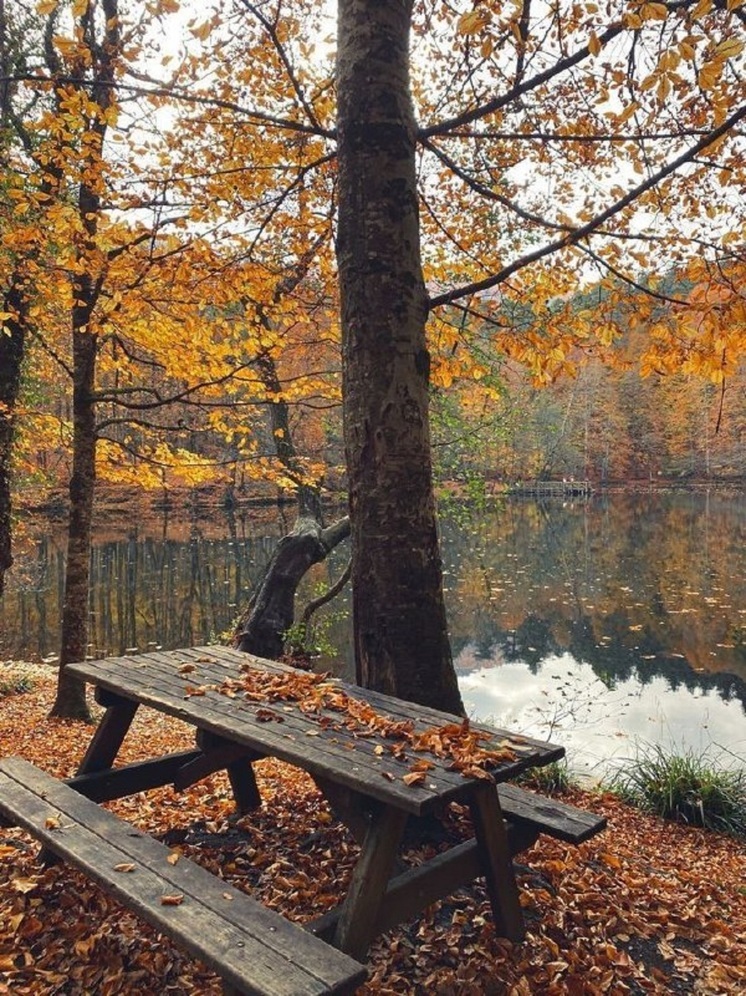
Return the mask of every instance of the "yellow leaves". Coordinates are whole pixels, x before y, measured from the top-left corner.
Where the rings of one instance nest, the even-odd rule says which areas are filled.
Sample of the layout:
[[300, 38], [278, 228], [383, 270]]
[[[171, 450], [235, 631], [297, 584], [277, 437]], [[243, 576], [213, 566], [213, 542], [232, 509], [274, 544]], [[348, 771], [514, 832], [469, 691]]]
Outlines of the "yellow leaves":
[[736, 58], [744, 51], [745, 44], [742, 40], [735, 38], [725, 38], [711, 49], [711, 54], [709, 60], [703, 64], [698, 73], [697, 81], [702, 90], [713, 91], [719, 84], [724, 72], [726, 61]]
[[483, 8], [479, 8], [468, 13], [463, 14], [458, 20], [456, 29], [459, 34], [466, 35], [473, 35], [478, 33], [484, 29], [491, 21], [492, 15], [490, 11]]
[[59, 4], [59, 0], [42, 0], [42, 2], [38, 3], [36, 7], [37, 12], [40, 16], [45, 17], [55, 11]]
[[639, 7], [638, 12], [639, 16], [642, 21], [649, 21], [654, 20], [665, 21], [668, 16], [668, 9], [664, 3], [651, 2], [649, 3], [644, 3]]
[[590, 53], [595, 57], [600, 54], [602, 47], [601, 42], [594, 30], [591, 34], [588, 41], [588, 48]]
[[618, 116], [616, 114], [616, 119], [620, 124], [628, 121], [640, 107], [640, 103], [637, 101], [631, 101]]
[[743, 52], [745, 45], [744, 41], [736, 38], [729, 38], [720, 42], [715, 49], [715, 53], [718, 58], [728, 59], [737, 57]]
[[199, 40], [203, 40], [207, 39], [215, 26], [214, 21], [211, 19], [196, 26], [190, 27], [190, 33]]

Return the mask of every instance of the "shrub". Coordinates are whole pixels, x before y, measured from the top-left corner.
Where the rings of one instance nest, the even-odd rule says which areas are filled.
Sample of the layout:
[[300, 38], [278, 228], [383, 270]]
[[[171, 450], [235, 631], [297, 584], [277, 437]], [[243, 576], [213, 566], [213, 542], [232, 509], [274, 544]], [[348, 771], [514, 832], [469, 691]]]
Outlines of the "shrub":
[[649, 746], [640, 751], [635, 759], [629, 761], [615, 773], [608, 787], [623, 799], [633, 805], [667, 819], [746, 837], [746, 768], [724, 768], [710, 762], [706, 755], [667, 753], [661, 746]]

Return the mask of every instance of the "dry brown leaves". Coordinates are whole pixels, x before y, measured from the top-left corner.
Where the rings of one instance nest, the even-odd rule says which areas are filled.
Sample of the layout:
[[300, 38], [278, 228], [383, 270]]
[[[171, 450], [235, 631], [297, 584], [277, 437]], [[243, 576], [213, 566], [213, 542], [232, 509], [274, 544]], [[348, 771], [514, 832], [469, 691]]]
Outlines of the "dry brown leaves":
[[[412, 722], [398, 720], [380, 713], [367, 702], [350, 695], [326, 675], [297, 671], [281, 673], [264, 672], [247, 664], [240, 679], [230, 678], [215, 686], [187, 686], [186, 695], [202, 695], [211, 689], [233, 698], [241, 694], [250, 701], [263, 704], [256, 716], [262, 721], [282, 721], [282, 716], [263, 707], [268, 703], [281, 702], [294, 704], [305, 714], [317, 714], [320, 728], [343, 729], [358, 737], [378, 737], [391, 742], [387, 749], [394, 755], [402, 755], [406, 748], [448, 759], [449, 767], [471, 777], [490, 778], [487, 769], [516, 757], [510, 742], [497, 742], [491, 734], [472, 727], [468, 719], [417, 732]], [[415, 768], [403, 779], [408, 785], [419, 784], [423, 779], [424, 768]], [[195, 666], [190, 664], [179, 670], [190, 675]], [[338, 723], [329, 717], [329, 713], [340, 715]]]
[[[527, 939], [519, 945], [494, 936], [486, 895], [479, 884], [431, 907], [424, 916], [377, 939], [370, 953], [370, 981], [360, 989], [361, 996], [404, 994], [452, 996], [595, 996], [599, 994], [693, 994], [725, 996], [746, 990], [746, 847], [728, 838], [670, 825], [630, 810], [611, 797], [577, 794], [574, 803], [606, 814], [611, 827], [601, 835], [576, 849], [545, 838], [519, 858], [518, 874], [528, 927]], [[81, 876], [63, 865], [43, 870], [36, 860], [36, 843], [16, 829], [0, 829], [0, 994], [18, 996], [110, 996], [218, 996], [221, 987], [215, 977]], [[262, 761], [256, 767], [265, 806], [234, 824], [229, 784], [217, 775], [180, 794], [164, 789], [111, 804], [116, 812], [277, 910], [297, 921], [312, 919], [334, 906], [344, 893], [358, 847], [334, 820], [308, 777], [275, 761]], [[0, 700], [0, 755], [18, 753], [58, 776], [71, 775], [90, 737], [91, 727], [46, 719], [54, 691], [50, 683], [34, 692]], [[148, 712], [137, 721], [122, 751], [124, 761], [192, 746], [192, 730], [166, 718]], [[456, 829], [466, 816], [455, 806], [452, 821]], [[409, 858], [418, 861], [432, 852], [423, 846]]]

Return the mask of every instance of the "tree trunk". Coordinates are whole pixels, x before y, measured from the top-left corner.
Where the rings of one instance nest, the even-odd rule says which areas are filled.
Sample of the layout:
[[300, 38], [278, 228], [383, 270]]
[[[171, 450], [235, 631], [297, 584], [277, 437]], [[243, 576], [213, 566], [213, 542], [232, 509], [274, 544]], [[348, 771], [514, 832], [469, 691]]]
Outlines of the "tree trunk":
[[431, 706], [463, 712], [448, 640], [433, 492], [428, 409], [429, 357], [424, 333], [429, 304], [421, 267], [415, 163], [415, 125], [408, 74], [411, 0], [339, 0], [337, 83], [338, 105], [339, 219], [337, 253], [341, 290], [344, 417], [351, 525], [353, 613], [357, 679], [361, 684]]
[[294, 622], [295, 595], [298, 585], [312, 565], [325, 559], [334, 547], [349, 535], [349, 520], [345, 518], [325, 529], [315, 516], [301, 514], [293, 530], [281, 539], [269, 562], [262, 580], [249, 605], [247, 618], [236, 638], [235, 644], [240, 650], [275, 660], [283, 654], [286, 634]]
[[3, 298], [3, 310], [13, 316], [2, 323], [5, 331], [0, 331], [0, 597], [4, 589], [5, 572], [12, 566], [12, 520], [11, 467], [15, 422], [15, 410], [21, 384], [21, 373], [25, 344], [28, 313], [28, 299], [20, 270], [12, 274], [9, 288]]
[[89, 719], [84, 683], [72, 678], [66, 671], [66, 664], [85, 659], [88, 637], [88, 620], [90, 555], [95, 477], [96, 429], [93, 397], [97, 336], [78, 326], [73, 332], [74, 379], [73, 392], [73, 465], [69, 488], [70, 503], [68, 529], [68, 540], [57, 695], [50, 715], [68, 718]]
[[[96, 473], [95, 467], [97, 439], [95, 388], [96, 363], [99, 341], [94, 319], [94, 311], [106, 277], [106, 264], [96, 240], [105, 186], [103, 171], [103, 149], [107, 126], [105, 112], [112, 106], [114, 98], [115, 63], [120, 54], [118, 0], [103, 0], [104, 21], [101, 41], [95, 39], [94, 8], [88, 7], [81, 13], [79, 24], [82, 37], [87, 40], [93, 69], [90, 97], [101, 113], [87, 119], [83, 181], [79, 184], [77, 209], [81, 230], [76, 269], [72, 283], [74, 305], [71, 314], [73, 357], [73, 467], [69, 490], [70, 498], [68, 545], [57, 695], [50, 714], [59, 717], [89, 719], [84, 683], [73, 679], [66, 671], [68, 663], [84, 660], [88, 642], [88, 611], [91, 537]], [[77, 69], [82, 80], [89, 73], [85, 60], [81, 60]]]

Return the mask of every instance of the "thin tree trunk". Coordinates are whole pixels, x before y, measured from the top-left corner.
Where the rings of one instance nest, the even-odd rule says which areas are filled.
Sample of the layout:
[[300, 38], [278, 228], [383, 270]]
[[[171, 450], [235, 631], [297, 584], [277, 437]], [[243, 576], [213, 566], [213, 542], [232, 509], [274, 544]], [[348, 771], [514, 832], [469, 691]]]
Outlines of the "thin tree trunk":
[[411, 0], [339, 0], [337, 84], [338, 103], [339, 221], [337, 249], [341, 295], [345, 436], [351, 522], [353, 614], [357, 679], [361, 684], [421, 703], [458, 712], [462, 710], [447, 632], [433, 490], [428, 412], [429, 358], [425, 338], [428, 298], [421, 269], [415, 162], [415, 128], [408, 74]]
[[85, 659], [88, 639], [88, 619], [90, 556], [95, 478], [96, 429], [93, 395], [97, 341], [96, 336], [79, 327], [73, 331], [73, 352], [75, 376], [73, 391], [73, 465], [69, 488], [70, 507], [69, 512], [67, 557], [57, 693], [50, 715], [69, 718], [90, 719], [83, 683], [71, 677], [66, 670], [66, 664]]
[[[85, 685], [67, 674], [67, 664], [85, 659], [88, 640], [88, 600], [97, 436], [95, 394], [94, 396], [98, 336], [93, 314], [107, 273], [96, 243], [104, 190], [103, 151], [106, 123], [105, 112], [88, 120], [87, 177], [79, 184], [77, 209], [82, 231], [78, 254], [78, 269], [73, 280], [72, 335], [73, 353], [73, 469], [71, 478], [67, 560], [57, 695], [50, 715], [71, 718], [90, 718], [85, 695]], [[95, 39], [94, 10], [89, 6], [80, 16], [81, 34], [88, 42], [93, 74], [90, 98], [102, 113], [111, 107], [114, 99], [115, 63], [120, 53], [118, 0], [103, 0], [104, 26], [101, 41]], [[82, 61], [77, 70], [83, 80], [88, 73], [88, 66]]]
[[15, 412], [21, 384], [21, 375], [28, 317], [28, 297], [25, 290], [22, 273], [17, 269], [11, 277], [10, 285], [3, 298], [3, 310], [13, 316], [3, 321], [4, 331], [0, 333], [0, 596], [4, 589], [5, 574], [12, 564], [12, 516], [11, 467], [15, 426]]

